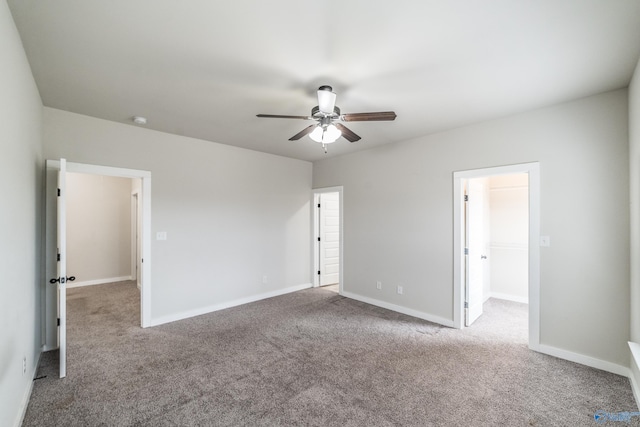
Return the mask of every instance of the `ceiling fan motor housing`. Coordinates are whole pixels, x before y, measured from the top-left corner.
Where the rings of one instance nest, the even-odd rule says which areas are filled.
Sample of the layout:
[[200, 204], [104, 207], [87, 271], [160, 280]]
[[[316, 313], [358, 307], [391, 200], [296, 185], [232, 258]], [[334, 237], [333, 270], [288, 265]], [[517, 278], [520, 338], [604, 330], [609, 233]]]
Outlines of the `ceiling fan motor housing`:
[[315, 118], [330, 117], [334, 118], [338, 118], [340, 115], [340, 108], [336, 106], [334, 106], [333, 111], [333, 113], [329, 114], [321, 111], [319, 106], [314, 106], [311, 111], [311, 115]]
[[319, 110], [325, 114], [332, 114], [335, 107], [336, 97], [337, 96], [332, 90], [332, 86], [324, 85], [319, 88], [317, 92]]

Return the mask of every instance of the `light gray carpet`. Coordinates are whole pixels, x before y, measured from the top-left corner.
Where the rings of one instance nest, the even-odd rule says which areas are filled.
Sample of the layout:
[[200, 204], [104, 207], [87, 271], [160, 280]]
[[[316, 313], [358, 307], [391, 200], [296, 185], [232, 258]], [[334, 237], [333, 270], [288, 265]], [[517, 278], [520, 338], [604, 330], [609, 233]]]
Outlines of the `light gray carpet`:
[[[330, 289], [311, 289], [144, 330], [139, 327], [139, 295], [133, 282], [69, 289], [68, 377], [57, 379], [57, 352], [43, 353], [39, 375], [47, 377], [36, 380], [25, 419], [24, 426], [268, 426], [289, 425], [326, 426], [596, 426], [593, 416], [598, 409], [610, 412], [637, 410], [626, 378], [529, 351], [526, 345], [526, 305], [490, 299], [485, 305], [485, 313], [471, 329], [455, 330], [341, 297]], [[635, 417], [630, 424], [608, 421], [609, 425], [640, 425]]]

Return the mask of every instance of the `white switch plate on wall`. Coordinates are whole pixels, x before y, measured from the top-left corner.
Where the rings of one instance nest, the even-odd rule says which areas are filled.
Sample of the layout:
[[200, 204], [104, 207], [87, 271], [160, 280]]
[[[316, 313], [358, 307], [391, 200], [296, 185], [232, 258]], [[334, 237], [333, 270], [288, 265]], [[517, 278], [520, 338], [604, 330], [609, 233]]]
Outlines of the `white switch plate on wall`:
[[548, 236], [540, 236], [540, 246], [543, 247], [549, 247], [550, 245], [550, 237]]
[[167, 232], [163, 231], [161, 232], [157, 232], [156, 235], [156, 239], [159, 240], [167, 240]]

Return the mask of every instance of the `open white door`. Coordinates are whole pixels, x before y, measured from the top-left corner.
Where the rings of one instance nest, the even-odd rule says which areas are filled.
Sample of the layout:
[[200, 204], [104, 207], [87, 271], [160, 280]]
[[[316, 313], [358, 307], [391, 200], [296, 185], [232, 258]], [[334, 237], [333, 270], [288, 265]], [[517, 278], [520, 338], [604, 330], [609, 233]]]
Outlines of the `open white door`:
[[471, 179], [467, 181], [467, 189], [465, 199], [466, 248], [465, 253], [466, 257], [466, 274], [465, 325], [469, 326], [481, 315], [483, 310], [484, 266], [483, 260], [487, 257], [483, 254], [484, 246], [484, 240], [483, 236], [484, 228], [484, 179]]
[[57, 292], [58, 314], [58, 335], [59, 357], [59, 374], [61, 379], [66, 376], [66, 276], [66, 176], [66, 159], [61, 159], [58, 175], [57, 214], [57, 249], [58, 253], [57, 264]]
[[320, 235], [319, 243], [320, 287], [339, 283], [340, 243], [340, 238], [339, 193], [326, 193], [320, 194], [319, 203], [319, 231]]

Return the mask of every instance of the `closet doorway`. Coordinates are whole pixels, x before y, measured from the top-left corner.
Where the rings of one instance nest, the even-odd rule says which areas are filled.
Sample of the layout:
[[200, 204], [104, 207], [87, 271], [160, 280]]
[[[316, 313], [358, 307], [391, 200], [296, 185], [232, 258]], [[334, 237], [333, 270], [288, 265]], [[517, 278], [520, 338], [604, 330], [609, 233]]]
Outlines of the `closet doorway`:
[[343, 269], [342, 230], [342, 186], [314, 190], [313, 197], [313, 222], [314, 226], [313, 247], [314, 287], [323, 286], [334, 288], [341, 293], [343, 289], [342, 273]]

